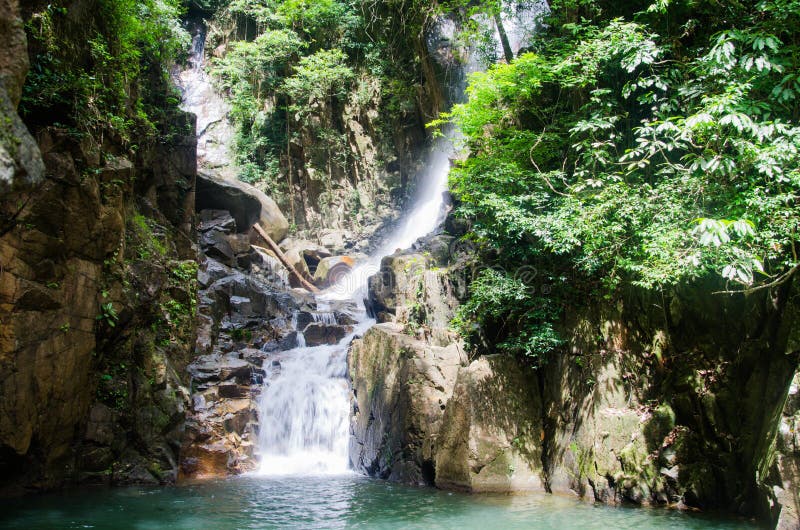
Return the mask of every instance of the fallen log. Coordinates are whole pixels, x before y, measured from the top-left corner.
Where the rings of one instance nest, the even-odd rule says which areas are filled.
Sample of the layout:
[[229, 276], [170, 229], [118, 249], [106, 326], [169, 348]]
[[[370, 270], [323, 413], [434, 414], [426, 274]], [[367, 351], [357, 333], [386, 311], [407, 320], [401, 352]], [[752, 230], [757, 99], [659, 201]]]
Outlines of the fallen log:
[[301, 285], [307, 290], [313, 293], [318, 293], [320, 292], [318, 288], [306, 280], [291, 264], [275, 242], [257, 223], [252, 227], [258, 235], [265, 241], [268, 247], [276, 256], [288, 271], [292, 275], [296, 278]]

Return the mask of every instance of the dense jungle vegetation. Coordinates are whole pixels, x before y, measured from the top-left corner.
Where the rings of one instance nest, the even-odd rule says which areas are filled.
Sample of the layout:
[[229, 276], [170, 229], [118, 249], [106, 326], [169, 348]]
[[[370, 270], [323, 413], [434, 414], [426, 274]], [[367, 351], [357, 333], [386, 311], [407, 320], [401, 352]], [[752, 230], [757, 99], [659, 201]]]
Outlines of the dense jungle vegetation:
[[[169, 124], [168, 109], [177, 107], [181, 97], [169, 82], [168, 65], [182, 57], [189, 44], [189, 34], [180, 26], [180, 16], [187, 11], [181, 0], [97, 0], [92, 13], [70, 12], [67, 1], [28, 6], [26, 30], [29, 40], [31, 64], [20, 109], [22, 117], [34, 128], [53, 125], [71, 130], [77, 135], [110, 135], [135, 148], [138, 143], [165, 133]], [[81, 47], [76, 45], [75, 35], [82, 35]]]
[[530, 48], [509, 64], [501, 64], [472, 77], [467, 104], [457, 105], [447, 117], [461, 127], [471, 156], [451, 174], [451, 188], [460, 200], [459, 214], [472, 221], [472, 237], [482, 245], [482, 259], [492, 265], [472, 282], [470, 299], [461, 309], [455, 324], [476, 345], [499, 344], [500, 350], [541, 360], [561, 342], [554, 328], [563, 304], [589, 295], [613, 297], [620, 289], [633, 287], [664, 292], [679, 284], [705, 282], [717, 296], [743, 296], [786, 284], [798, 270], [798, 211], [800, 129], [798, 125], [800, 74], [798, 69], [800, 2], [789, 0], [738, 1], [668, 0], [626, 2], [555, 0], [543, 30]]
[[[314, 142], [306, 147], [316, 152], [323, 177], [330, 178], [331, 166], [347, 167], [346, 139], [339, 127], [325, 118], [334, 110], [348, 104], [355, 107], [367, 103], [377, 90], [381, 101], [382, 122], [388, 127], [404, 114], [415, 112], [415, 54], [402, 45], [398, 36], [408, 31], [420, 32], [428, 10], [411, 10], [396, 2], [273, 0], [247, 1], [234, 0], [224, 7], [212, 25], [208, 43], [210, 47], [225, 46], [225, 52], [212, 59], [210, 70], [222, 92], [228, 94], [232, 107], [232, 118], [237, 129], [234, 151], [242, 180], [260, 184], [282, 199], [291, 184], [286, 177], [292, 170], [286, 168], [290, 143], [300, 141], [301, 132], [312, 135]], [[229, 42], [230, 28], [237, 28], [241, 35]]]

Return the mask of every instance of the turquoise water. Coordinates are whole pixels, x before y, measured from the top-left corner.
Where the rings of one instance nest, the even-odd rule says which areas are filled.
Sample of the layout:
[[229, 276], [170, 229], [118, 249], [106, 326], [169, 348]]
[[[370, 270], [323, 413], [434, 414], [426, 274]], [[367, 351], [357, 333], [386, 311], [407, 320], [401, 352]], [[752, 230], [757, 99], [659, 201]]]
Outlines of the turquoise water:
[[405, 487], [355, 476], [338, 477], [268, 478], [246, 477], [168, 488], [131, 488], [86, 490], [5, 501], [0, 516], [0, 529], [88, 528], [105, 529], [257, 529], [280, 528], [332, 529], [341, 528], [390, 529], [456, 529], [460, 530], [545, 529], [753, 529], [755, 525], [744, 521], [659, 509], [617, 508], [591, 505], [568, 498], [547, 495], [527, 496], [472, 495], [443, 492], [433, 489]]

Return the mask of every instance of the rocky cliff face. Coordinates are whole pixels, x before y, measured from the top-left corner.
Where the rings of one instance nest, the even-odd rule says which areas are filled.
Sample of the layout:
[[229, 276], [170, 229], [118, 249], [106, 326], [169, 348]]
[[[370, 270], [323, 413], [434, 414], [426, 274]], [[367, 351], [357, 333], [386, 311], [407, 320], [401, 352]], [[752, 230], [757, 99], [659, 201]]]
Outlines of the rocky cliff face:
[[[42, 179], [44, 171], [41, 156], [33, 139], [17, 113], [17, 109], [22, 93], [22, 88], [29, 65], [27, 50], [27, 42], [17, 0], [4, 0], [0, 5], [0, 31], [5, 37], [4, 49], [0, 53], [0, 192], [4, 192], [11, 187], [33, 186]], [[7, 212], [2, 212], [4, 225], [8, 222], [5, 217], [14, 215], [13, 211]]]
[[[610, 503], [664, 504], [724, 509], [778, 521], [786, 528], [797, 526], [794, 388], [790, 385], [797, 366], [797, 288], [785, 286], [770, 296], [756, 296], [746, 300], [707, 296], [713, 287], [700, 285], [675, 290], [662, 300], [635, 290], [615, 301], [569, 309], [560, 333], [569, 340], [561, 354], [533, 371], [512, 358], [491, 356], [468, 360], [462, 356], [436, 357], [426, 354], [436, 345], [455, 348], [457, 343], [444, 329], [472, 272], [460, 264], [458, 242], [445, 235], [432, 238], [416, 252], [386, 257], [382, 271], [370, 284], [370, 303], [381, 320], [395, 323], [379, 325], [353, 344], [350, 375], [354, 383], [353, 443], [352, 462], [358, 468], [375, 475], [469, 491], [503, 491], [538, 490], [574, 494], [589, 500]], [[435, 380], [407, 367], [424, 362], [426, 372], [448, 371], [448, 376]], [[425, 468], [425, 474], [394, 471]]]
[[[189, 362], [194, 331], [195, 266], [192, 242], [195, 165], [194, 119], [167, 107], [161, 137], [141, 137], [136, 151], [113, 135], [77, 134], [75, 130], [55, 124], [36, 123], [36, 143], [15, 115], [4, 115], [3, 123], [12, 123], [14, 137], [3, 136], [1, 145], [12, 157], [11, 186], [5, 185], [0, 202], [3, 219], [0, 244], [0, 466], [4, 493], [24, 487], [47, 488], [72, 480], [109, 483], [142, 482], [156, 483], [174, 481], [187, 397], [185, 367]], [[28, 56], [16, 1], [0, 5], [1, 24], [13, 47], [5, 47], [0, 60], [5, 101], [18, 102]], [[73, 17], [92, 12], [91, 2], [73, 2], [63, 20], [70, 25]], [[81, 32], [65, 35], [78, 48], [88, 44]]]

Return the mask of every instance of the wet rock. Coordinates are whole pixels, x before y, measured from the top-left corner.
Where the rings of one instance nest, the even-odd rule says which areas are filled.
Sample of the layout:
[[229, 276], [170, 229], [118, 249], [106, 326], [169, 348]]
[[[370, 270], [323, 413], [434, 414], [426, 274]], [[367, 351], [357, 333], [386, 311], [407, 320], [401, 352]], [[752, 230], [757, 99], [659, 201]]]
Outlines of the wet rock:
[[333, 325], [316, 322], [308, 325], [303, 332], [307, 346], [329, 345], [333, 345], [338, 343], [348, 334], [352, 332], [352, 327]]
[[204, 170], [199, 172], [197, 177], [196, 206], [198, 210], [212, 209], [229, 211], [234, 218], [239, 231], [244, 232], [257, 223], [277, 242], [281, 241], [288, 233], [289, 225], [276, 203], [262, 192], [254, 187], [241, 181], [225, 179], [210, 171]]

